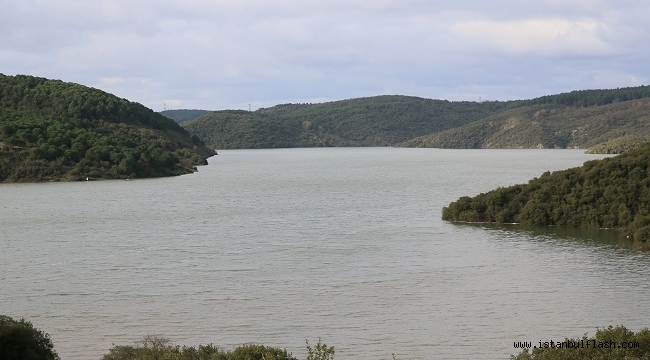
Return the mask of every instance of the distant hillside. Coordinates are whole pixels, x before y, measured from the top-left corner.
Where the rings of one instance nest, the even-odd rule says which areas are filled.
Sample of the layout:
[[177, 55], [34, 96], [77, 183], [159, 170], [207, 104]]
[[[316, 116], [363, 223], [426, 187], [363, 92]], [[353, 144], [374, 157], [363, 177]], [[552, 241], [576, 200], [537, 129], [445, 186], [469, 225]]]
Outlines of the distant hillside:
[[29, 76], [6, 76], [0, 73], [0, 182], [102, 179], [111, 179], [179, 175], [194, 171], [194, 166], [207, 163], [206, 158], [214, 154], [213, 150], [206, 148], [197, 136], [193, 137], [175, 122], [143, 106], [95, 89], [76, 84]]
[[440, 131], [464, 125], [516, 105], [518, 102], [454, 102], [403, 96], [378, 96], [330, 102], [319, 104], [284, 104], [252, 112], [231, 110], [214, 112], [181, 125], [191, 132], [197, 135], [210, 146], [223, 149], [232, 148], [265, 148], [331, 146], [387, 146], [433, 132]]
[[590, 151], [617, 152], [632, 149], [640, 143], [639, 139], [650, 138], [650, 86], [635, 87], [605, 90], [583, 90], [526, 100], [502, 102], [454, 102], [403, 96], [381, 96], [353, 99], [316, 104], [284, 104], [252, 112], [230, 110], [213, 112], [184, 123], [184, 127], [201, 138], [210, 146], [217, 148], [258, 148], [336, 146], [390, 146], [457, 148], [585, 148], [596, 146]]
[[650, 248], [650, 143], [630, 152], [610, 158], [588, 161], [581, 167], [551, 173], [547, 172], [527, 184], [501, 188], [472, 197], [462, 197], [443, 209], [442, 216], [444, 220], [475, 222], [520, 223], [530, 225], [551, 225], [622, 229], [644, 248]]
[[178, 123], [182, 123], [188, 121], [198, 118], [211, 112], [207, 110], [185, 109], [179, 109], [177, 110], [166, 110], [159, 112], [161, 114], [166, 117], [171, 119]]
[[642, 131], [639, 134], [625, 135], [613, 138], [604, 142], [595, 145], [588, 148], [586, 152], [593, 154], [618, 154], [630, 151], [650, 141], [650, 133]]
[[650, 137], [650, 97], [585, 107], [552, 102], [536, 105], [532, 100], [526, 105], [500, 112], [467, 125], [427, 135], [410, 140], [399, 145], [409, 147], [466, 148], [587, 148], [602, 144], [591, 151], [598, 152], [618, 152], [631, 149], [641, 144], [637, 139]]

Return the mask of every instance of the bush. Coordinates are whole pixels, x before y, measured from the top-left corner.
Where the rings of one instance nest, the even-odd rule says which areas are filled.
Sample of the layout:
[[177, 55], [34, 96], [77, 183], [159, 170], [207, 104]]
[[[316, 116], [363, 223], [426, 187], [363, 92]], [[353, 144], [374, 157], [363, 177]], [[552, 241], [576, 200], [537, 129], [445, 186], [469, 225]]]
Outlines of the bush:
[[590, 338], [585, 335], [580, 339], [565, 339], [560, 347], [558, 343], [551, 344], [545, 343], [543, 347], [535, 347], [530, 353], [528, 349], [523, 351], [516, 356], [511, 356], [511, 360], [616, 360], [650, 360], [650, 331], [646, 328], [636, 333], [621, 326], [614, 327], [610, 326], [608, 328], [597, 330], [595, 337]]
[[54, 348], [48, 334], [41, 331], [33, 327], [31, 323], [22, 319], [17, 321], [7, 316], [0, 315], [0, 359], [5, 360], [58, 360], [60, 359]]
[[248, 345], [244, 345], [237, 348], [226, 358], [229, 360], [297, 360], [293, 356], [284, 349], [269, 347], [261, 345], [250, 344]]
[[318, 339], [318, 341], [313, 349], [306, 340], [306, 346], [308, 354], [307, 360], [333, 360], [334, 358], [335, 351], [333, 346], [328, 347], [325, 343], [321, 342], [321, 339]]
[[206, 346], [199, 345], [198, 348], [192, 347], [183, 347], [170, 345], [170, 340], [162, 337], [148, 335], [140, 343], [135, 346], [115, 346], [109, 350], [109, 353], [103, 356], [101, 360], [218, 360], [298, 360], [284, 349], [253, 344], [243, 345], [232, 351], [225, 351], [211, 344]]

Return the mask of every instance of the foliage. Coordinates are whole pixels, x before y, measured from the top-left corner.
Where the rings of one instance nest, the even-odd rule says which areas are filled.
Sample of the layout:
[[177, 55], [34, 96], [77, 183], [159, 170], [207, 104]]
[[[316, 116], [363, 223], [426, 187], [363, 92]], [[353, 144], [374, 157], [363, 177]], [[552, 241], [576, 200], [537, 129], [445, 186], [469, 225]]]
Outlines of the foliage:
[[0, 315], [0, 359], [7, 360], [58, 360], [59, 357], [54, 348], [48, 334], [41, 331], [33, 327], [31, 323], [22, 319], [17, 321], [7, 316]]
[[218, 360], [297, 360], [293, 356], [284, 349], [253, 344], [243, 345], [231, 351], [226, 351], [212, 345], [193, 347], [184, 347], [170, 345], [170, 341], [168, 339], [156, 336], [146, 336], [137, 346], [114, 346], [107, 354], [102, 357], [102, 360]]
[[587, 149], [586, 153], [595, 154], [618, 154], [634, 150], [635, 149], [650, 141], [650, 134], [642, 135], [634, 134], [636, 135], [627, 135], [611, 139], [593, 146]]
[[503, 102], [454, 102], [403, 96], [379, 96], [313, 104], [284, 104], [252, 112], [231, 110], [217, 111], [184, 123], [184, 127], [214, 148], [264, 148], [330, 146], [390, 146], [460, 148], [563, 148], [572, 147], [585, 148], [617, 138], [627, 142], [616, 147], [626, 150], [633, 147], [635, 143], [627, 143], [632, 135], [650, 136], [650, 86], [605, 90], [586, 90], [546, 96], [535, 99]]
[[[511, 356], [511, 360], [646, 360], [650, 359], [650, 331], [646, 328], [635, 333], [622, 326], [614, 327], [610, 326], [605, 329], [599, 329], [594, 337], [589, 337], [585, 334], [582, 338], [559, 340], [560, 346], [558, 346], [556, 342], [554, 347], [546, 342], [529, 351], [529, 349], [524, 350], [516, 356]], [[629, 346], [638, 343], [639, 347]]]
[[215, 152], [205, 147], [198, 137], [191, 137], [189, 133], [173, 121], [139, 104], [130, 102], [98, 90], [79, 85], [29, 76], [7, 76], [0, 74], [0, 181], [80, 180], [90, 178], [127, 178], [178, 175], [194, 171], [194, 166], [207, 163], [206, 158]]
[[561, 94], [544, 96], [534, 99], [525, 101], [525, 105], [554, 104], [583, 107], [594, 106], [598, 106], [650, 97], [650, 86], [639, 86], [637, 87], [631, 87], [612, 89], [579, 90]]
[[[551, 102], [547, 104], [539, 104], [529, 103], [523, 106], [499, 112], [481, 120], [459, 127], [413, 139], [400, 145], [411, 147], [468, 148], [586, 148], [617, 139], [615, 148], [612, 144], [603, 146], [611, 151], [621, 152], [638, 146], [638, 137], [650, 139], [650, 98], [579, 107], [569, 104]], [[563, 95], [557, 95], [560, 99]]]
[[177, 123], [181, 123], [195, 119], [207, 114], [211, 112], [209, 110], [187, 109], [180, 109], [176, 110], [165, 110], [160, 112], [160, 114], [177, 122]]
[[234, 110], [216, 111], [197, 119], [181, 124], [190, 132], [197, 135], [213, 148], [268, 148], [291, 147], [336, 146], [389, 146], [422, 135], [463, 125], [514, 105], [517, 102], [454, 102], [403, 96], [377, 96], [315, 104], [284, 104], [251, 112]]
[[325, 343], [322, 342], [320, 338], [319, 338], [314, 348], [310, 346], [308, 341], [306, 341], [306, 346], [308, 355], [306, 360], [333, 360], [334, 358], [335, 351], [333, 346], [328, 347]]
[[476, 222], [519, 223], [530, 225], [556, 225], [622, 229], [637, 242], [640, 248], [648, 247], [650, 238], [650, 143], [633, 151], [610, 158], [585, 162], [584, 166], [552, 173], [548, 172], [526, 184], [497, 189], [474, 197], [462, 197], [443, 209], [442, 216], [443, 220]]

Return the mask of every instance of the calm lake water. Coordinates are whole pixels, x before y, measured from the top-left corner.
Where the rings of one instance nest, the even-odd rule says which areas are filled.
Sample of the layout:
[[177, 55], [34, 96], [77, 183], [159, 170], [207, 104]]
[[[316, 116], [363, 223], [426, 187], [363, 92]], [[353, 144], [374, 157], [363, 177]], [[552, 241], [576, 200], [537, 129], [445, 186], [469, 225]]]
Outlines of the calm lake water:
[[513, 348], [513, 341], [548, 341], [594, 334], [596, 327], [622, 324], [635, 331], [650, 325], [647, 315], [650, 304], [650, 255], [628, 249], [617, 232], [456, 225], [440, 220], [441, 208], [459, 197], [529, 180], [545, 171], [565, 169], [602, 156], [586, 155], [580, 150], [458, 150], [378, 148], [321, 148], [315, 149], [245, 150], [222, 151], [197, 173], [179, 177], [149, 180], [0, 185], [0, 314], [25, 318], [50, 335], [62, 359], [99, 359], [114, 344], [131, 344], [148, 334], [160, 334], [182, 345], [214, 344], [230, 349], [244, 343], [259, 343], [286, 348], [299, 358], [305, 358], [304, 339], [313, 343], [319, 338], [336, 348], [336, 359], [406, 359], [506, 359], [519, 351]]

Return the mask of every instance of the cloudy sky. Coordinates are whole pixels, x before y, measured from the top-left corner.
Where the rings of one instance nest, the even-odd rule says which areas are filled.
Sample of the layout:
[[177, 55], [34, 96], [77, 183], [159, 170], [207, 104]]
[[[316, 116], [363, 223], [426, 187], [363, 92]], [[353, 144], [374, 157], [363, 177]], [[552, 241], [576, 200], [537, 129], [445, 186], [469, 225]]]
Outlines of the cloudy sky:
[[385, 94], [413, 95], [428, 98], [471, 101], [521, 99], [581, 89], [625, 87], [650, 84], [650, 1], [636, 0], [286, 0], [3, 0], [0, 12], [0, 72], [6, 75], [27, 74], [90, 85], [155, 109], [242, 109], [266, 107], [281, 103], [319, 102]]

